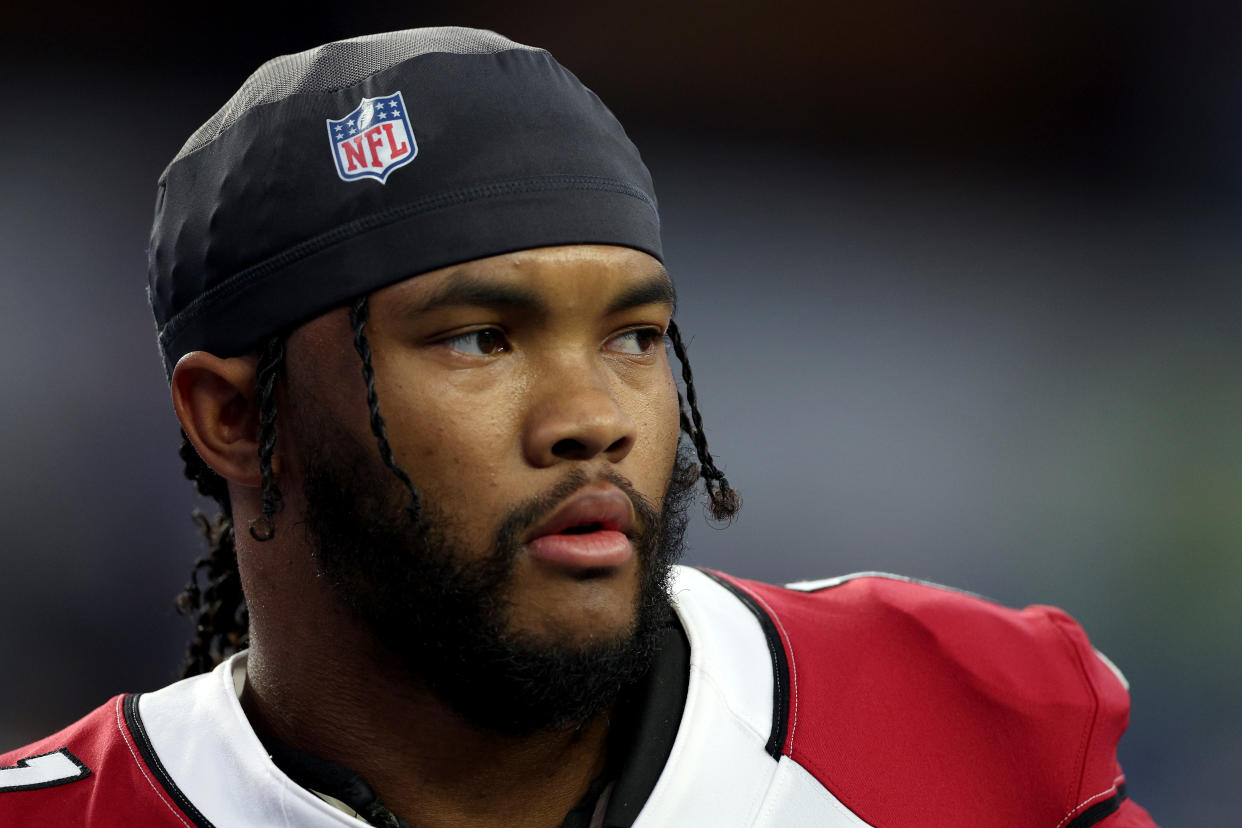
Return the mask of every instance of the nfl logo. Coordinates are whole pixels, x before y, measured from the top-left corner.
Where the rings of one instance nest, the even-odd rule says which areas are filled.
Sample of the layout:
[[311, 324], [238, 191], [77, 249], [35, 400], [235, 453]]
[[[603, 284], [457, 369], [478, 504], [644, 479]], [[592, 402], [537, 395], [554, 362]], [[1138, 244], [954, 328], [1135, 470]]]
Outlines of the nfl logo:
[[328, 133], [338, 176], [345, 181], [354, 181], [369, 177], [384, 183], [391, 172], [415, 158], [418, 149], [406, 112], [401, 92], [392, 95], [374, 98], [363, 98], [357, 109], [338, 120], [327, 119]]

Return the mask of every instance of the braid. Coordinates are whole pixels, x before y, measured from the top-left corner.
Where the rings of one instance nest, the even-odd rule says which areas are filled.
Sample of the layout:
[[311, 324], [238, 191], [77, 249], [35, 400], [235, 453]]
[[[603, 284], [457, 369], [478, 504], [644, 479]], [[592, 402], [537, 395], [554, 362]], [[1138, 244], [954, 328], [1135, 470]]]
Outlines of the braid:
[[681, 430], [692, 439], [700, 464], [700, 474], [703, 479], [709, 496], [712, 515], [717, 520], [726, 521], [734, 517], [741, 507], [741, 497], [729, 484], [724, 474], [717, 467], [709, 451], [698, 404], [697, 396], [685, 347], [676, 324], [669, 320], [668, 333], [675, 353], [682, 366], [682, 375], [686, 390], [685, 401], [679, 393], [679, 413]]
[[249, 527], [251, 537], [261, 542], [269, 540], [275, 535], [274, 515], [281, 504], [281, 495], [272, 472], [272, 456], [275, 448], [277, 411], [274, 391], [276, 382], [283, 368], [284, 358], [284, 337], [274, 335], [264, 343], [257, 370], [260, 416], [258, 443], [262, 492], [262, 516], [251, 521]]
[[369, 409], [371, 430], [377, 441], [380, 456], [385, 464], [410, 492], [410, 501], [409, 510], [412, 518], [417, 519], [420, 506], [419, 496], [408, 475], [395, 460], [386, 433], [386, 424], [379, 410], [377, 393], [375, 388], [370, 346], [365, 334], [365, 328], [368, 321], [368, 296], [364, 295], [355, 301], [349, 311], [349, 318], [354, 334], [354, 345], [361, 359], [363, 376], [366, 386], [367, 403]]
[[[187, 648], [181, 675], [187, 677], [209, 671], [230, 655], [248, 645], [249, 618], [238, 569], [231, 505], [226, 481], [203, 461], [182, 429], [179, 454], [185, 465], [184, 475], [194, 483], [199, 494], [214, 499], [222, 511], [213, 519], [196, 508], [191, 516], [208, 544], [208, 553], [197, 560], [192, 568], [188, 584], [176, 601], [178, 612], [194, 619], [195, 636]], [[258, 368], [260, 418], [259, 449], [263, 496], [263, 517], [251, 523], [250, 532], [259, 541], [270, 539], [274, 533], [272, 518], [280, 505], [280, 494], [272, 474], [271, 460], [274, 449], [276, 412], [274, 385], [283, 368], [284, 352], [283, 335], [266, 340], [262, 348]], [[266, 522], [266, 535], [262, 537], [254, 529], [259, 520]], [[200, 571], [203, 583], [200, 589]]]

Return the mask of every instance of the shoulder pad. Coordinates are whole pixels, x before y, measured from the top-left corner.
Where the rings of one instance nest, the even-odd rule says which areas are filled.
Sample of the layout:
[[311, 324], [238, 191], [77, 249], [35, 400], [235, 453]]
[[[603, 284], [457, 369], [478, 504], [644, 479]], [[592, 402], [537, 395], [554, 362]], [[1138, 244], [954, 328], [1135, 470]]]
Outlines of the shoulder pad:
[[1128, 722], [1129, 697], [1118, 674], [1094, 651], [1082, 629], [1064, 611], [1044, 605], [1012, 610], [976, 595], [897, 576], [869, 573], [781, 588], [712, 573], [765, 616], [786, 652], [789, 698], [783, 753], [802, 765], [859, 817], [874, 825], [1005, 824], [1064, 828], [1094, 805], [1114, 803], [1095, 812], [1110, 815], [1124, 800], [1124, 783], [1114, 750]]

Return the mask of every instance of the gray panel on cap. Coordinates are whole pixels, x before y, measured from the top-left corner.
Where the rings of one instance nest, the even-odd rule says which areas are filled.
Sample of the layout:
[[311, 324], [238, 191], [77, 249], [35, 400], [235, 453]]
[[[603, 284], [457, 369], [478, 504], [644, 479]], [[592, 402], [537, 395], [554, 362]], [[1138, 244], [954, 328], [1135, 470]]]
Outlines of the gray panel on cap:
[[257, 69], [220, 110], [192, 134], [170, 164], [176, 162], [215, 139], [252, 108], [281, 100], [294, 94], [343, 88], [404, 61], [430, 53], [469, 54], [488, 54], [515, 49], [538, 51], [544, 50], [517, 43], [494, 32], [458, 27], [429, 27], [369, 35], [338, 41], [301, 52], [274, 58]]

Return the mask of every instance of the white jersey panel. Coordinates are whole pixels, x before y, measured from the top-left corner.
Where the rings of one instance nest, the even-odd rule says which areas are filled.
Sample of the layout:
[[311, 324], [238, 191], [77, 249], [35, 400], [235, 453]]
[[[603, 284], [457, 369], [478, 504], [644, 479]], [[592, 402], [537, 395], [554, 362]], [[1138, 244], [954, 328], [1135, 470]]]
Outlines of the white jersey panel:
[[710, 715], [714, 721], [713, 727], [684, 740], [679, 735], [665, 769], [650, 797], [634, 823], [634, 828], [665, 828], [669, 826], [703, 826], [707, 828], [741, 828], [753, 826], [778, 764], [764, 751], [764, 742], [747, 726], [729, 712], [717, 687], [708, 679], [702, 682], [695, 699], [700, 714]]
[[[774, 681], [771, 656], [763, 629], [754, 614], [728, 590], [710, 577], [695, 569], [679, 566], [674, 568], [671, 589], [674, 607], [687, 635], [691, 651], [691, 670], [690, 689], [694, 689], [696, 674], [710, 676], [721, 690], [727, 707], [761, 737], [761, 746], [765, 744], [772, 727]], [[681, 728], [694, 727], [698, 722], [688, 698]]]
[[836, 798], [807, 771], [787, 756], [782, 755], [768, 797], [755, 824], [757, 828], [790, 828], [794, 826], [814, 826], [818, 828], [873, 828], [870, 824], [863, 821]]
[[696, 826], [730, 828], [753, 825], [778, 764], [764, 749], [772, 724], [774, 682], [766, 637], [756, 617], [724, 587], [697, 570], [676, 567], [672, 583], [673, 603], [690, 643], [690, 672], [686, 702], [678, 733], [666, 765], [634, 828], [663, 828], [667, 826]]

